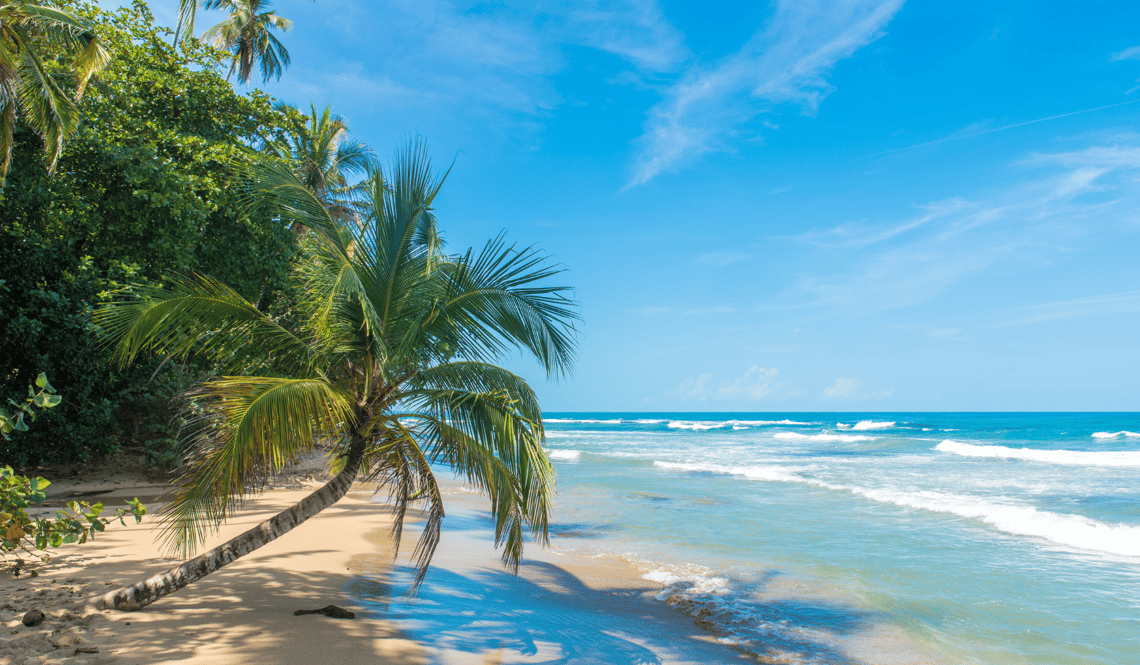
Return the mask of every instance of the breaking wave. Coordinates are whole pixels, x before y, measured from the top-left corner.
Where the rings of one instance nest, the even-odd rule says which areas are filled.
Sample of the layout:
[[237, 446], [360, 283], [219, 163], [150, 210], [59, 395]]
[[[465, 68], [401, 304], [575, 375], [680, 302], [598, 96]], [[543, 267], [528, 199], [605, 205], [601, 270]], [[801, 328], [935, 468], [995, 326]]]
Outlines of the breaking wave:
[[1062, 450], [1045, 450], [1025, 448], [1016, 449], [1003, 446], [967, 444], [946, 439], [934, 448], [939, 451], [969, 457], [1011, 459], [1042, 462], [1064, 465], [1078, 465], [1116, 467], [1140, 467], [1140, 451], [1093, 452]]
[[758, 481], [800, 483], [837, 491], [845, 491], [877, 502], [980, 520], [998, 530], [1013, 535], [1039, 538], [1060, 545], [1077, 549], [1140, 558], [1140, 526], [1104, 523], [1083, 516], [1045, 511], [1029, 506], [1009, 504], [970, 497], [928, 491], [906, 492], [888, 488], [874, 489], [836, 484], [808, 477], [780, 466], [743, 466], [735, 467], [711, 464], [684, 464], [656, 461], [654, 466], [674, 470], [718, 473], [739, 476]]

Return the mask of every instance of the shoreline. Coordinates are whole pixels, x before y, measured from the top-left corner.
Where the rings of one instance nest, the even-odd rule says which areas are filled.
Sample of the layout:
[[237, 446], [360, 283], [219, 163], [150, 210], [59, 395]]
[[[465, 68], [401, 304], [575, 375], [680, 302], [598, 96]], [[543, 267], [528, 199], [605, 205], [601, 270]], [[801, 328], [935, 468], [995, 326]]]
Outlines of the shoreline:
[[[0, 665], [25, 665], [64, 662], [74, 665], [187, 663], [191, 665], [356, 662], [379, 658], [395, 665], [534, 662], [555, 648], [541, 639], [520, 649], [504, 641], [477, 645], [435, 645], [402, 628], [402, 618], [389, 610], [410, 602], [390, 580], [399, 573], [419, 529], [410, 519], [399, 559], [393, 564], [388, 536], [392, 518], [382, 504], [373, 501], [371, 488], [357, 483], [343, 499], [279, 539], [139, 612], [92, 612], [86, 604], [104, 592], [167, 569], [180, 560], [163, 556], [154, 538], [158, 526], [153, 501], [166, 486], [149, 478], [120, 474], [52, 482], [49, 504], [72, 498], [103, 502], [110, 508], [136, 495], [149, 499], [151, 512], [141, 524], [113, 525], [88, 543], [54, 549], [50, 563], [36, 565], [38, 577], [0, 575], [0, 610], [6, 637], [0, 644]], [[482, 495], [449, 489], [443, 538], [424, 589], [460, 580], [492, 579], [504, 584], [490, 603], [504, 605], [529, 604], [543, 622], [555, 615], [575, 615], [579, 623], [601, 619], [609, 636], [591, 643], [610, 648], [584, 653], [591, 636], [581, 630], [557, 647], [581, 654], [574, 663], [638, 662], [612, 658], [621, 653], [677, 665], [755, 660], [700, 628], [692, 618], [655, 599], [662, 586], [644, 579], [632, 565], [617, 559], [581, 556], [528, 542], [518, 578], [503, 569], [489, 533], [476, 537], [464, 526], [487, 521]], [[275, 486], [253, 498], [203, 546], [210, 548], [295, 502], [318, 486], [308, 464], [275, 478]], [[318, 608], [332, 603], [358, 613], [355, 621], [293, 615], [293, 610]], [[48, 617], [40, 626], [27, 628], [21, 622], [24, 611], [41, 608]], [[460, 608], [444, 605], [443, 615], [462, 616]], [[444, 487], [458, 487], [460, 482], [443, 477]], [[625, 622], [624, 629], [613, 629], [614, 622]]]

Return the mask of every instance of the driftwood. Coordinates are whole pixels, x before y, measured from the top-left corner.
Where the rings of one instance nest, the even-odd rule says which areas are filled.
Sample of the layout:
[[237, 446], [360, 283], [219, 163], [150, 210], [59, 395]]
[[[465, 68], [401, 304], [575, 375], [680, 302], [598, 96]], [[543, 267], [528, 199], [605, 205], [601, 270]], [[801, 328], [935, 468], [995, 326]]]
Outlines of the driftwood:
[[308, 610], [296, 610], [294, 613], [295, 616], [311, 614], [319, 614], [333, 618], [348, 619], [355, 619], [355, 613], [331, 604], [323, 608]]

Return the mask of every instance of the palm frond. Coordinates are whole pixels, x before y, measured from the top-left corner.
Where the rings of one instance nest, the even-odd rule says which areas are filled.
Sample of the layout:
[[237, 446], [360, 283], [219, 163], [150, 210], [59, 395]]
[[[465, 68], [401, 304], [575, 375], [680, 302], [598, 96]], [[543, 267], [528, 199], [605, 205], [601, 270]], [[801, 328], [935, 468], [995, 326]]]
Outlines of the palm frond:
[[191, 404], [207, 415], [196, 420], [198, 428], [192, 439], [191, 456], [186, 472], [177, 484], [173, 499], [163, 510], [163, 539], [168, 548], [187, 556], [240, 505], [242, 498], [259, 487], [256, 481], [297, 461], [301, 454], [311, 451], [318, 440], [342, 437], [352, 429], [355, 403], [353, 396], [337, 386], [320, 379], [226, 376], [205, 383], [190, 393]]
[[221, 282], [205, 276], [191, 275], [175, 279], [170, 289], [151, 286], [135, 287], [137, 298], [116, 300], [96, 312], [95, 322], [102, 327], [104, 339], [115, 345], [114, 358], [125, 365], [144, 351], [183, 358], [192, 353], [204, 353], [225, 370], [239, 371], [247, 369], [256, 362], [295, 372], [307, 370], [316, 358], [312, 347], [294, 333], [275, 321]]
[[514, 246], [507, 246], [501, 236], [488, 242], [478, 255], [470, 251], [447, 267], [449, 283], [448, 291], [431, 326], [432, 333], [453, 340], [469, 358], [495, 357], [514, 348], [526, 348], [542, 364], [550, 376], [566, 375], [572, 366], [575, 352], [573, 321], [579, 319], [575, 304], [567, 295], [569, 287], [540, 284], [545, 280], [562, 272], [560, 268], [547, 265], [544, 257], [532, 248], [516, 250]]
[[394, 417], [384, 417], [382, 432], [369, 447], [364, 458], [364, 465], [368, 472], [366, 479], [388, 489], [393, 515], [393, 523], [390, 536], [393, 543], [393, 556], [398, 556], [406, 514], [412, 503], [425, 500], [428, 505], [424, 513], [424, 526], [412, 555], [415, 573], [409, 593], [414, 594], [422, 583], [439, 542], [445, 513], [441, 493], [428, 459], [417, 443], [415, 435]]

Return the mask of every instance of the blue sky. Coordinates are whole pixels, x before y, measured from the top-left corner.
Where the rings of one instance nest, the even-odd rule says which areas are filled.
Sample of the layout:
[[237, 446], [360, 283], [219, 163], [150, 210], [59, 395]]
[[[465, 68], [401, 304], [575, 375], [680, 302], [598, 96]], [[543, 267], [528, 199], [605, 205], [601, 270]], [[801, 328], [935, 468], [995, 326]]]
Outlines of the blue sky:
[[[440, 168], [456, 162], [437, 209], [451, 248], [459, 250], [505, 230], [511, 240], [544, 248], [564, 267], [582, 305], [580, 358], [572, 378], [552, 384], [523, 363], [549, 410], [674, 411], [1139, 410], [1140, 402], [1140, 4], [1127, 2], [935, 2], [916, 0], [780, 0], [769, 3], [615, 1], [484, 2], [280, 0], [275, 8], [296, 24], [283, 38], [294, 59], [289, 71], [263, 89], [293, 104], [331, 104], [359, 137], [385, 156], [410, 135], [425, 136]], [[172, 20], [177, 0], [153, 1], [159, 21]], [[200, 31], [221, 15], [202, 14]]]

